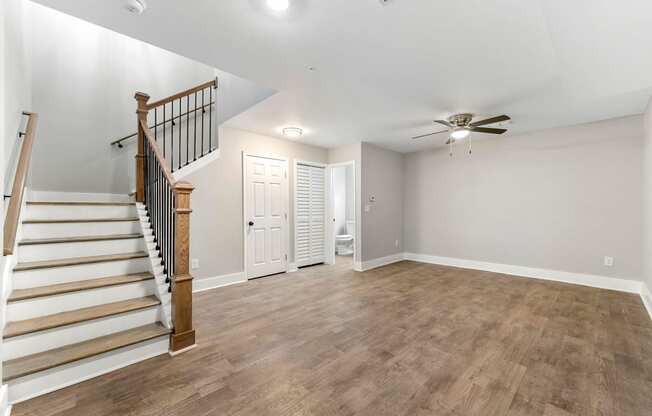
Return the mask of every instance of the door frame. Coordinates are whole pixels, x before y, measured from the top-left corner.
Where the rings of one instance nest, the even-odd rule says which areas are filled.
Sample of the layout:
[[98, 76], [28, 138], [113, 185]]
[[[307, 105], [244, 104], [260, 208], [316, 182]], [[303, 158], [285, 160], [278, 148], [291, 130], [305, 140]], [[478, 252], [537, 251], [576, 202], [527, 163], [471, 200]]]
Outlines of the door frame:
[[[300, 164], [324, 168], [324, 173], [325, 177], [324, 180], [325, 184], [324, 191], [325, 215], [324, 222], [325, 220], [324, 236], [326, 244], [327, 239], [328, 213], [328, 199], [327, 201], [328, 193], [327, 189], [328, 169], [328, 164], [298, 159], [293, 160], [293, 193], [292, 197], [294, 209], [293, 210], [293, 218], [294, 230], [293, 234], [294, 242], [294, 256], [293, 269], [297, 266], [296, 254], [297, 252], [297, 229], [296, 225], [297, 213], [296, 195], [297, 185], [297, 166]], [[328, 248], [324, 245], [324, 263], [327, 264], [328, 256], [326, 251]]]
[[257, 153], [248, 153], [242, 150], [242, 195], [243, 199], [242, 204], [243, 248], [244, 272], [245, 280], [251, 280], [248, 276], [248, 242], [247, 233], [248, 227], [247, 222], [248, 197], [249, 191], [247, 185], [247, 161], [248, 157], [254, 157], [275, 160], [284, 162], [285, 175], [282, 187], [283, 197], [282, 196], [283, 203], [285, 226], [285, 244], [284, 242], [286, 259], [285, 270], [286, 274], [290, 270], [289, 247], [289, 200], [290, 196], [289, 189], [288, 166], [288, 158], [272, 155], [268, 155]]
[[353, 244], [353, 258], [355, 263], [357, 252], [357, 245], [360, 237], [358, 232], [358, 228], [359, 223], [357, 207], [357, 180], [356, 163], [354, 159], [349, 161], [329, 164], [327, 167], [327, 199], [327, 218], [326, 222], [325, 245], [327, 252], [325, 263], [330, 265], [335, 264], [335, 245], [336, 231], [333, 225], [334, 205], [333, 168], [351, 166], [353, 170], [353, 204], [354, 210], [355, 232]]

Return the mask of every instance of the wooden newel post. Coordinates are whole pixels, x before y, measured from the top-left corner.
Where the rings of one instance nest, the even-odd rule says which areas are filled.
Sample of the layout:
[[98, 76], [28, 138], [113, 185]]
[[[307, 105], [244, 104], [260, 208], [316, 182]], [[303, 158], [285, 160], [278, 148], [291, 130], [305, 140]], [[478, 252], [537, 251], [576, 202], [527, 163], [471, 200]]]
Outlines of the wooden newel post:
[[175, 352], [193, 346], [195, 342], [195, 332], [192, 321], [193, 300], [192, 295], [192, 277], [189, 271], [190, 215], [190, 195], [194, 188], [189, 182], [177, 182], [174, 187], [175, 199], [175, 217], [174, 268], [172, 290], [172, 306], [173, 332], [171, 339], [170, 351]]
[[141, 119], [147, 126], [147, 118], [149, 110], [147, 104], [150, 97], [144, 93], [138, 92], [134, 95], [137, 101], [138, 135], [138, 148], [136, 156], [136, 202], [144, 202], [144, 190], [145, 172], [144, 161], [145, 157], [144, 152], [144, 143], [145, 137], [144, 132], [141, 126]]

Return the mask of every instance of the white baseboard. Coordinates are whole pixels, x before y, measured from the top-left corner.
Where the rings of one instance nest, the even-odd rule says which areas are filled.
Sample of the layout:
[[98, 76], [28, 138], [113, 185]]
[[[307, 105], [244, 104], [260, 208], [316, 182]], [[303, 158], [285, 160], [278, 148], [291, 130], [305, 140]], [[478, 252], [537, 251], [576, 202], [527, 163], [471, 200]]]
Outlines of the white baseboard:
[[287, 272], [289, 273], [293, 273], [298, 271], [299, 270], [297, 264], [295, 263], [289, 263]]
[[356, 262], [355, 267], [355, 271], [366, 271], [387, 265], [398, 262], [404, 260], [404, 253], [398, 253], [383, 257], [361, 262], [361, 263]]
[[0, 416], [10, 416], [11, 411], [11, 407], [8, 403], [8, 385], [4, 384], [5, 385], [0, 386]]
[[630, 279], [624, 279], [602, 276], [528, 267], [486, 262], [428, 255], [411, 253], [405, 253], [405, 259], [419, 262], [486, 271], [517, 276], [548, 280], [592, 287], [640, 294], [642, 282]]
[[247, 281], [244, 272], [235, 273], [226, 275], [204, 278], [193, 278], [193, 293], [201, 292], [239, 283], [243, 283]]
[[647, 283], [641, 283], [641, 290], [640, 295], [643, 303], [648, 313], [651, 320], [652, 320], [652, 292], [651, 294], [649, 287], [645, 284]]

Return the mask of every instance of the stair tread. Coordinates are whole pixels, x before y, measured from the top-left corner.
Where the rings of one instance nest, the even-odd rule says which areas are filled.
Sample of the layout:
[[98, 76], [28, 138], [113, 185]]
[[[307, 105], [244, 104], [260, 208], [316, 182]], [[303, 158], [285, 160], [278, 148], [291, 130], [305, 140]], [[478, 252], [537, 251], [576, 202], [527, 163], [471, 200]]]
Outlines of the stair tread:
[[8, 303], [30, 299], [62, 294], [113, 286], [135, 283], [146, 280], [154, 279], [154, 276], [150, 272], [139, 273], [106, 277], [44, 286], [24, 289], [14, 289], [8, 299]]
[[116, 234], [106, 235], [84, 236], [53, 238], [31, 239], [22, 240], [17, 244], [21, 245], [54, 244], [59, 243], [82, 242], [116, 240], [131, 239], [143, 237], [143, 234], [139, 233], [133, 233], [129, 234]]
[[65, 346], [39, 353], [7, 361], [3, 365], [3, 382], [42, 371], [118, 349], [163, 336], [168, 335], [171, 331], [159, 323], [151, 324], [128, 330]]
[[104, 255], [69, 258], [49, 260], [26, 262], [19, 263], [14, 267], [13, 271], [22, 271], [46, 268], [60, 267], [80, 265], [105, 262], [126, 260], [139, 258], [148, 257], [147, 253], [143, 251], [136, 251], [138, 252], [123, 253]]
[[88, 218], [66, 219], [27, 219], [22, 222], [24, 224], [45, 224], [68, 223], [81, 223], [104, 222], [132, 222], [139, 221], [139, 217], [115, 217], [113, 218]]
[[149, 308], [160, 304], [159, 299], [155, 296], [147, 296], [145, 297], [132, 299], [69, 311], [18, 321], [7, 322], [4, 332], [5, 339], [17, 336], [87, 321], [119, 314], [132, 311]]
[[29, 205], [46, 205], [63, 206], [67, 205], [72, 206], [134, 206], [136, 202], [120, 202], [98, 201], [27, 201], [26, 204]]

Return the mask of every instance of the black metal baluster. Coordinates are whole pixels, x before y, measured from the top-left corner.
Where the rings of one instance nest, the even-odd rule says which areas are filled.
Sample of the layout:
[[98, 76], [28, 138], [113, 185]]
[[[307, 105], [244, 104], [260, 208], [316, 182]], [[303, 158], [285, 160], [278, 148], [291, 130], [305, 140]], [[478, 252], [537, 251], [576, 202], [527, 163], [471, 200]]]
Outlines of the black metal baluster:
[[181, 162], [181, 147], [182, 141], [181, 134], [181, 130], [182, 102], [180, 97], [179, 102], [179, 115], [178, 128], [179, 132], [178, 153], [178, 168], [180, 168], [183, 166]]
[[213, 92], [212, 94], [213, 89], [211, 86], [209, 89], [209, 147], [208, 152], [210, 153], [212, 150], [212, 112]]
[[194, 149], [193, 147], [194, 152], [194, 156], [193, 160], [197, 160], [197, 154], [196, 150], [197, 144], [197, 113], [196, 115], [197, 107], [197, 92], [195, 92], [194, 95], [194, 109], [193, 113], [194, 123]]
[[155, 142], [159, 143], [158, 142], [157, 137], [158, 126], [157, 119], [157, 114], [158, 108], [155, 108], [154, 111], [154, 130]]
[[201, 157], [205, 156], [204, 155], [204, 122], [205, 104], [204, 95], [205, 89], [202, 89], [202, 102], [201, 123], [201, 143], [202, 147], [201, 152]]
[[167, 105], [163, 104], [163, 110], [162, 108], [163, 114], [163, 157], [165, 160], [166, 156], [166, 130], [166, 106]]
[[170, 135], [171, 141], [170, 164], [170, 168], [172, 172], [175, 170], [174, 167], [174, 129], [175, 125], [174, 118], [174, 101], [171, 101], [171, 125], [170, 129], [171, 129]]
[[187, 125], [186, 144], [186, 156], [185, 165], [188, 165], [189, 161], [189, 124], [190, 110], [190, 106], [189, 101], [190, 95], [188, 95], [187, 97], [186, 95], [187, 101], [187, 122], [186, 120]]

